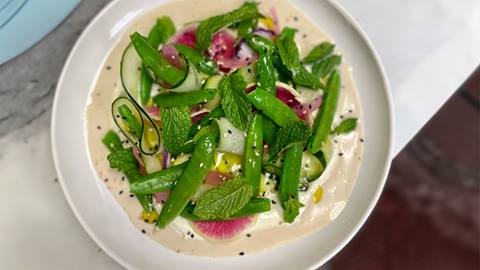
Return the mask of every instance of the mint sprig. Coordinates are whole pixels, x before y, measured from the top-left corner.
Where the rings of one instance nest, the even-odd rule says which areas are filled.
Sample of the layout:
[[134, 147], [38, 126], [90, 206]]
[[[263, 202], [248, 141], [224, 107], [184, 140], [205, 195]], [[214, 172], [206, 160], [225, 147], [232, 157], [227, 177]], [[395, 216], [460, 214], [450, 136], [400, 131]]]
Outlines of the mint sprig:
[[191, 119], [190, 111], [188, 106], [183, 106], [179, 107], [174, 107], [166, 108], [162, 107], [160, 110], [160, 116], [162, 121], [163, 137], [166, 149], [173, 154], [179, 154], [178, 152], [187, 140], [190, 128], [192, 124]]
[[244, 131], [247, 127], [251, 114], [251, 106], [248, 100], [244, 91], [246, 87], [246, 83], [242, 76], [237, 73], [233, 73], [233, 74], [226, 76], [220, 81], [219, 86], [222, 107], [225, 113], [226, 118], [237, 128]]
[[277, 131], [274, 143], [272, 145], [270, 151], [270, 161], [276, 158], [278, 154], [287, 148], [293, 145], [302, 143], [306, 142], [309, 137], [311, 136], [312, 132], [311, 128], [304, 122], [299, 120], [300, 121], [293, 121], [287, 124], [286, 126], [282, 127]]
[[346, 118], [348, 119], [344, 119], [332, 132], [333, 134], [337, 134], [348, 133], [356, 129], [358, 119], [356, 118]]
[[285, 207], [284, 214], [284, 221], [290, 223], [294, 222], [294, 221], [299, 214], [299, 210], [300, 208], [306, 206], [292, 196], [285, 202], [284, 209]]
[[237, 178], [227, 181], [220, 185], [203, 193], [197, 202], [193, 213], [202, 219], [224, 219], [229, 217], [243, 208], [249, 201], [253, 193], [253, 188], [244, 177], [237, 177]]

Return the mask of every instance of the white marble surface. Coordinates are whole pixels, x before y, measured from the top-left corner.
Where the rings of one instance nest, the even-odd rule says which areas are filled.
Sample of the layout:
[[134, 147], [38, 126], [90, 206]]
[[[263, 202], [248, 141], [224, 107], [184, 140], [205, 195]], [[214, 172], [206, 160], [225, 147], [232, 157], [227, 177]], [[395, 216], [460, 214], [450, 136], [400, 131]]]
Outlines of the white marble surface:
[[[0, 269], [121, 269], [119, 265], [102, 252], [88, 236], [74, 217], [57, 182], [51, 158], [49, 125], [50, 109], [57, 79], [67, 55], [78, 35], [92, 17], [108, 0], [97, 1], [85, 0], [64, 23], [46, 38], [24, 54], [0, 67], [0, 214]], [[397, 139], [396, 150], [400, 149], [435, 112], [480, 62], [480, 2], [476, 0], [455, 1], [445, 0], [418, 1], [414, 0], [393, 0], [389, 1], [373, 0], [338, 0], [356, 18], [370, 37], [381, 57], [391, 84], [396, 109]]]

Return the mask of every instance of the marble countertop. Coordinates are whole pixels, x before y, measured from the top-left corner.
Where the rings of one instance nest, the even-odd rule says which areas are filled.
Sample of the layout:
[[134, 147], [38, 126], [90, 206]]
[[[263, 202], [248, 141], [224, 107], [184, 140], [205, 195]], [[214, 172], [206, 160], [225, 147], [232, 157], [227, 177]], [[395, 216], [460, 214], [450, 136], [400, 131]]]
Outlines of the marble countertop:
[[[0, 220], [0, 269], [118, 269], [122, 268], [106, 255], [88, 236], [74, 217], [57, 182], [51, 155], [50, 140], [50, 117], [52, 101], [58, 77], [68, 54], [80, 33], [97, 12], [109, 1], [105, 0], [84, 0], [64, 22], [42, 41], [20, 56], [0, 66], [0, 150]], [[433, 1], [397, 0], [388, 1], [368, 0], [359, 2], [354, 0], [338, 0], [357, 19], [371, 39], [383, 62], [391, 85], [396, 109], [397, 141], [396, 148], [397, 152], [428, 120], [468, 76], [480, 62], [480, 2], [473, 0], [463, 0], [461, 6], [452, 1], [444, 0]]]

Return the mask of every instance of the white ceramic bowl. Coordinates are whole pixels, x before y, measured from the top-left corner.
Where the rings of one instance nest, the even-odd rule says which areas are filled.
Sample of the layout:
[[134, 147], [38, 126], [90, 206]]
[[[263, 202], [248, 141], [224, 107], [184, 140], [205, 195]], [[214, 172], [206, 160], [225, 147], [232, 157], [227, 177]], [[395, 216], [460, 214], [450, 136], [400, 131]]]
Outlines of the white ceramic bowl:
[[365, 221], [381, 194], [390, 165], [393, 139], [393, 112], [389, 88], [379, 59], [365, 35], [351, 17], [335, 3], [322, 0], [296, 0], [291, 2], [301, 10], [334, 39], [354, 71], [353, 76], [359, 90], [364, 113], [365, 133], [365, 149], [362, 167], [350, 199], [346, 207], [337, 219], [324, 228], [315, 233], [278, 248], [252, 255], [230, 258], [207, 258], [184, 255], [173, 252], [146, 237], [138, 232], [102, 182], [97, 180], [95, 170], [91, 166], [87, 147], [85, 121], [85, 110], [89, 95], [106, 56], [129, 24], [144, 13], [168, 1], [164, 0], [134, 1], [118, 0], [112, 2], [101, 11], [83, 32], [70, 54], [59, 80], [55, 97], [52, 116], [52, 141], [53, 155], [60, 182], [68, 202], [79, 221], [88, 233], [102, 249], [123, 266], [130, 269], [298, 269], [313, 269], [323, 264], [345, 246]]

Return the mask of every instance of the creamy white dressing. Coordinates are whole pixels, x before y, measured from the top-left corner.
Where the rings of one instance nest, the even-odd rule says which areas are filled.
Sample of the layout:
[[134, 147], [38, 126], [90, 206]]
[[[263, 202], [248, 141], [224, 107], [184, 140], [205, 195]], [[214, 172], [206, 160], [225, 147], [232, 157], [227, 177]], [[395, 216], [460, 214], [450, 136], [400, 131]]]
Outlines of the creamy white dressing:
[[[113, 48], [106, 60], [91, 94], [91, 98], [86, 111], [88, 142], [92, 164], [97, 171], [99, 184], [105, 184], [138, 230], [153, 240], [174, 251], [199, 256], [217, 257], [222, 256], [237, 256], [241, 252], [249, 254], [282, 245], [320, 229], [338, 216], [345, 206], [353, 188], [360, 167], [363, 150], [363, 120], [358, 94], [351, 77], [351, 70], [345, 62], [341, 67], [343, 83], [337, 111], [333, 126], [337, 125], [344, 117], [359, 117], [359, 124], [355, 132], [331, 137], [333, 147], [329, 164], [320, 178], [310, 184], [308, 191], [300, 193], [300, 201], [306, 205], [292, 225], [283, 222], [283, 211], [279, 203], [272, 204], [272, 211], [258, 215], [245, 231], [232, 239], [224, 240], [215, 240], [205, 238], [191, 226], [191, 222], [179, 217], [163, 230], [158, 230], [154, 226], [143, 221], [140, 216], [142, 209], [135, 197], [129, 193], [129, 186], [122, 174], [109, 168], [107, 158], [108, 152], [100, 140], [108, 129], [117, 130], [110, 113], [111, 103], [120, 93], [119, 71], [121, 55], [129, 42], [129, 34], [135, 31], [146, 34], [155, 22], [156, 18], [167, 15], [171, 17], [179, 29], [186, 23], [196, 21], [232, 10], [240, 6], [244, 0], [218, 1], [214, 3], [200, 0], [185, 0], [164, 5], [146, 14], [132, 24], [118, 43]], [[271, 6], [276, 8], [281, 28], [288, 26], [297, 28], [296, 41], [303, 57], [314, 46], [320, 42], [330, 39], [298, 10], [285, 0], [261, 0], [259, 8], [262, 13], [268, 14]], [[312, 194], [319, 185], [324, 190], [322, 199], [317, 203], [312, 202]], [[314, 93], [304, 91], [298, 99], [309, 100]], [[266, 196], [278, 203], [277, 195], [273, 192], [266, 192]], [[162, 205], [155, 205], [156, 210], [160, 209]], [[191, 238], [192, 231], [196, 237]]]

